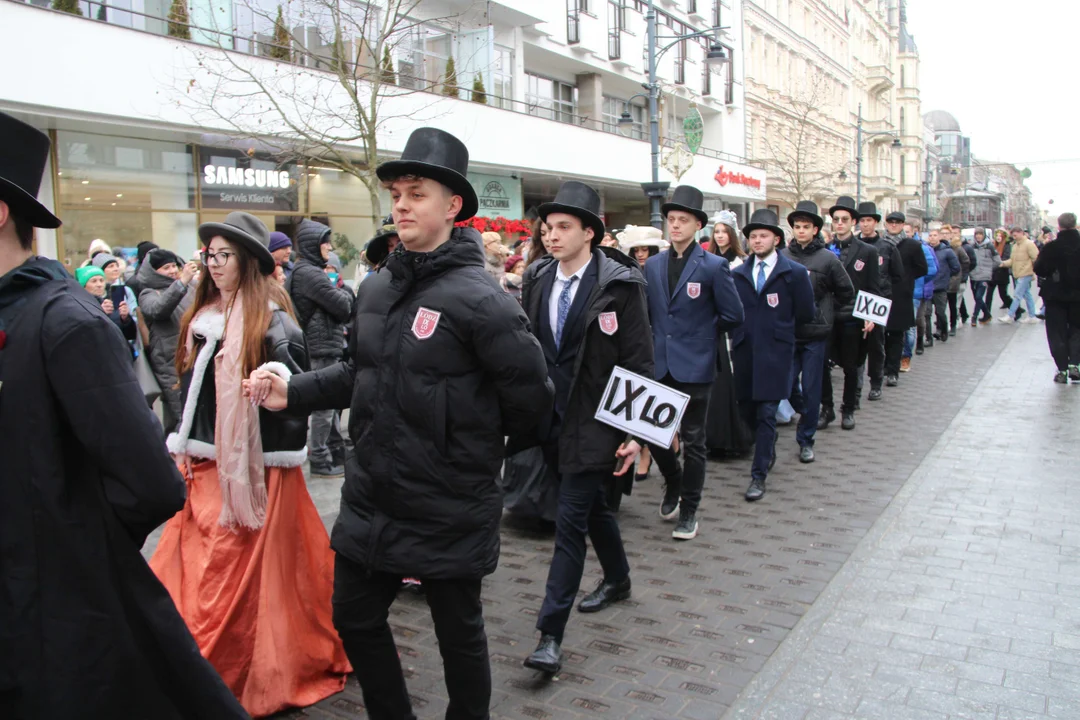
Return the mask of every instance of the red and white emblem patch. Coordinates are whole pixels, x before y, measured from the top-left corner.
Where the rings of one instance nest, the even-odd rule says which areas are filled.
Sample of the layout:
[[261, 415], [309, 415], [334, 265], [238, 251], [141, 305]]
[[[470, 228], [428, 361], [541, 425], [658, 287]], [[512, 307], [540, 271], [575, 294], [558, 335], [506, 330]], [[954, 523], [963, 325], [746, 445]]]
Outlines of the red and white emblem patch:
[[860, 271], [864, 268], [865, 264], [862, 260], [856, 260], [855, 264], [854, 262], [854, 267], [856, 271]]
[[884, 261], [884, 257], [883, 256], [879, 256], [879, 266], [882, 266]]
[[778, 306], [779, 302], [778, 293], [769, 293], [766, 298], [769, 306], [775, 308]]
[[437, 328], [441, 313], [420, 307], [417, 313], [412, 326], [412, 331], [416, 338], [423, 340], [430, 338]]
[[687, 284], [687, 292], [688, 296], [692, 299], [696, 299], [700, 296], [701, 292], [701, 287], [700, 283], [693, 282]]
[[607, 312], [599, 314], [599, 323], [601, 331], [610, 336], [614, 334], [618, 329], [618, 322], [616, 312]]

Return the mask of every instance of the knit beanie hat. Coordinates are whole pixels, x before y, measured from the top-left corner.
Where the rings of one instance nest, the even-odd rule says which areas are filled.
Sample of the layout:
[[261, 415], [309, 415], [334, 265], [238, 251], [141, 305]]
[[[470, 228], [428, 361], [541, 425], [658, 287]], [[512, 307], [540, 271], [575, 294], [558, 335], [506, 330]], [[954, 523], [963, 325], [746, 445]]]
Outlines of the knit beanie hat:
[[101, 268], [94, 265], [81, 267], [76, 269], [75, 273], [75, 277], [80, 286], [85, 287], [89, 279], [96, 276], [104, 277], [104, 273]]
[[522, 255], [512, 255], [506, 262], [504, 266], [505, 273], [512, 273], [514, 268], [518, 262], [524, 261]]
[[88, 257], [92, 259], [99, 253], [111, 253], [111, 247], [101, 239], [96, 239], [91, 242], [88, 251]]
[[100, 253], [95, 255], [92, 261], [92, 265], [102, 270], [104, 270], [108, 265], [119, 262], [118, 258], [113, 255], [104, 253]]
[[164, 265], [170, 263], [176, 264], [178, 268], [184, 264], [182, 260], [175, 254], [168, 250], [156, 248], [147, 253], [146, 259], [154, 270], [158, 270]]
[[141, 264], [149, 252], [159, 247], [158, 245], [150, 241], [144, 241], [137, 244], [137, 262]]
[[271, 253], [286, 247], [292, 247], [292, 243], [288, 236], [284, 233], [275, 231], [270, 233], [269, 250]]

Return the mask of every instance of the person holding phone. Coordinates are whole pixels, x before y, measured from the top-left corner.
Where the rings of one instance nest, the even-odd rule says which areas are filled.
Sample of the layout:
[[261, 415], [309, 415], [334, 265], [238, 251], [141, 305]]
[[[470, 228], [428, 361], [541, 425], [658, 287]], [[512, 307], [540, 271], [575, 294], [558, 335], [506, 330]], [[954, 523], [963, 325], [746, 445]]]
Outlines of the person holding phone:
[[[132, 316], [124, 295], [121, 291], [114, 296], [106, 292], [106, 282], [105, 273], [98, 267], [93, 264], [76, 269], [76, 279], [100, 304], [103, 311], [120, 330], [124, 338], [131, 344], [137, 339], [137, 326]], [[125, 290], [125, 286], [119, 286], [119, 290]]]

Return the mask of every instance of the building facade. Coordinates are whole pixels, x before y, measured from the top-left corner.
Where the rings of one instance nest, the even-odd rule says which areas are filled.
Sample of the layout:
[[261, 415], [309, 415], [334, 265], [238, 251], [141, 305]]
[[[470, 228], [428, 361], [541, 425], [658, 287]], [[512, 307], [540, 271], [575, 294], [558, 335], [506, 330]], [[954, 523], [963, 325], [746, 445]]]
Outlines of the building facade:
[[[196, 226], [241, 208], [259, 215], [270, 227], [288, 231], [303, 217], [317, 217], [355, 245], [361, 247], [388, 206], [384, 195], [375, 202], [359, 178], [319, 158], [329, 156], [304, 149], [294, 129], [331, 127], [348, 137], [348, 116], [370, 98], [377, 106], [379, 159], [399, 153], [412, 129], [424, 125], [438, 126], [462, 138], [470, 148], [472, 177], [485, 215], [525, 219], [567, 179], [584, 180], [600, 190], [609, 227], [648, 223], [648, 204], [639, 184], [650, 180], [650, 144], [642, 83], [648, 80], [644, 59], [648, 1], [568, 0], [434, 0], [417, 5], [416, 13], [379, 43], [393, 0], [347, 6], [369, 13], [359, 20], [303, 9], [305, 0], [280, 5], [276, 0], [188, 0], [189, 24], [168, 22], [170, 3], [132, 0], [81, 3], [82, 16], [52, 10], [47, 0], [0, 3], [0, 26], [17, 30], [0, 48], [0, 63], [23, 70], [6, 75], [0, 107], [50, 133], [56, 150], [41, 198], [63, 218], [64, 228], [39, 234], [39, 249], [77, 266], [93, 238], [128, 248], [146, 239], [189, 256], [196, 248]], [[721, 40], [731, 62], [706, 66], [707, 38], [671, 42], [657, 66], [662, 90], [661, 144], [665, 155], [684, 142], [686, 118], [700, 114], [700, 146], [680, 179], [704, 190], [709, 208], [734, 207], [744, 219], [767, 192], [766, 173], [746, 160], [741, 5], [735, 0], [655, 0], [660, 36], [686, 35], [726, 24]], [[223, 82], [257, 81], [266, 98], [224, 91]], [[388, 76], [384, 93], [366, 98], [364, 76], [374, 71]], [[364, 140], [354, 138], [335, 143], [331, 154], [360, 158]], [[357, 80], [344, 88], [332, 71], [354, 60]], [[41, 38], [65, 38], [40, 53]], [[632, 125], [618, 123], [629, 100]], [[662, 168], [661, 181], [679, 182], [671, 172]], [[301, 98], [316, 99], [299, 111]]]

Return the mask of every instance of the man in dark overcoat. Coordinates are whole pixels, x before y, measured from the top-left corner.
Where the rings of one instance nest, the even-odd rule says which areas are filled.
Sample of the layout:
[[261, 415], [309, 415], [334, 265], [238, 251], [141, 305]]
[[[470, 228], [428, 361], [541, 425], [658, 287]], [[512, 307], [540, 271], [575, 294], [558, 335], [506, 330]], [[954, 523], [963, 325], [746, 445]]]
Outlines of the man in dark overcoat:
[[754, 212], [749, 223], [743, 229], [752, 258], [738, 267], [733, 273], [736, 289], [744, 310], [744, 322], [732, 332], [731, 342], [738, 401], [743, 418], [755, 434], [755, 449], [751, 472], [751, 482], [745, 496], [749, 502], [764, 497], [766, 478], [776, 458], [776, 418], [779, 401], [789, 398], [793, 373], [797, 325], [813, 321], [817, 313], [813, 289], [807, 269], [776, 251], [784, 235], [772, 210], [762, 209]]
[[900, 280], [892, 285], [892, 306], [886, 326], [885, 359], [885, 385], [891, 387], [897, 386], [901, 365], [904, 339], [908, 331], [915, 326], [914, 290], [917, 279], [926, 275], [928, 271], [927, 261], [920, 242], [908, 236], [904, 230], [905, 215], [900, 212], [891, 212], [885, 217], [886, 230], [885, 239], [895, 244], [902, 263], [902, 272]]
[[[859, 203], [858, 212], [858, 222], [860, 229], [859, 239], [874, 248], [878, 252], [880, 296], [893, 300], [894, 287], [903, 283], [905, 277], [902, 259], [895, 243], [877, 231], [881, 218], [874, 202]], [[871, 383], [868, 399], [874, 401], [882, 399], [882, 387], [885, 375], [886, 358], [891, 354], [895, 354], [898, 366], [900, 351], [902, 347], [902, 333], [887, 335], [886, 327], [878, 325], [872, 330], [868, 337], [868, 373]]]
[[47, 136], [5, 113], [0, 115], [0, 464], [0, 719], [21, 720], [144, 718], [170, 720], [247, 718], [246, 713], [202, 655], [168, 594], [141, 556], [140, 549], [148, 534], [185, 505], [185, 483], [165, 447], [161, 426], [147, 405], [133, 369], [129, 346], [95, 299], [78, 286], [57, 261], [33, 255], [34, 228], [57, 228], [61, 222], [35, 198], [50, 154]]

